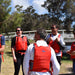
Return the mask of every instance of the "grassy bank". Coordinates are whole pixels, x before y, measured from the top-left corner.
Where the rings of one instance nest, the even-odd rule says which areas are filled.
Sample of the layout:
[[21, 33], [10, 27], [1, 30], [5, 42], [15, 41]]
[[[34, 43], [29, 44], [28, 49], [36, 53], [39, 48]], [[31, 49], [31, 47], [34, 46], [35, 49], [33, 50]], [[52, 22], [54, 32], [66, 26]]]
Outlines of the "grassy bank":
[[[6, 41], [6, 43], [4, 55], [4, 62], [2, 62], [2, 71], [1, 75], [14, 75], [14, 69], [13, 60], [11, 50], [10, 46], [11, 48], [11, 42], [10, 41]], [[63, 58], [61, 66], [60, 74], [64, 74], [64, 75], [68, 73], [71, 73], [72, 71], [72, 61], [68, 60], [64, 60], [64, 58]], [[20, 69], [20, 74], [18, 75], [22, 75], [22, 71]], [[33, 42], [35, 41], [30, 41]]]

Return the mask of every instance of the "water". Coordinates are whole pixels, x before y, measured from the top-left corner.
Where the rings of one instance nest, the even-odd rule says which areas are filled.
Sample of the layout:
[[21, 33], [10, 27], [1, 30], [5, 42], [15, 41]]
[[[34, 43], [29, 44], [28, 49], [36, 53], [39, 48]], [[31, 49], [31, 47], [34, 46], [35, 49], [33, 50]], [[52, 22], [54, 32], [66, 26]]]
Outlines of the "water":
[[66, 47], [66, 50], [70, 50], [71, 48], [70, 44], [69, 46], [68, 44]]

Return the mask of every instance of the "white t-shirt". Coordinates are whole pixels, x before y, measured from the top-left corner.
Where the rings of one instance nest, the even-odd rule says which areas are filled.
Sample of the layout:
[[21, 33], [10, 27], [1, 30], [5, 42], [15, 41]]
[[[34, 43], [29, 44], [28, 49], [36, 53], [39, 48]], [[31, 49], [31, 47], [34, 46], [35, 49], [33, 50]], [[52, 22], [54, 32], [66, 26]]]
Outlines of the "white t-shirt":
[[[65, 44], [65, 43], [61, 35], [60, 37], [60, 41], [59, 41], [62, 46], [66, 45]], [[53, 41], [58, 37], [59, 33], [56, 34], [58, 35], [55, 35], [51, 34], [51, 36], [53, 40]], [[56, 53], [56, 56], [61, 56], [61, 51], [58, 53]], [[46, 41], [50, 38], [50, 34], [48, 34], [47, 38], [46, 36]]]

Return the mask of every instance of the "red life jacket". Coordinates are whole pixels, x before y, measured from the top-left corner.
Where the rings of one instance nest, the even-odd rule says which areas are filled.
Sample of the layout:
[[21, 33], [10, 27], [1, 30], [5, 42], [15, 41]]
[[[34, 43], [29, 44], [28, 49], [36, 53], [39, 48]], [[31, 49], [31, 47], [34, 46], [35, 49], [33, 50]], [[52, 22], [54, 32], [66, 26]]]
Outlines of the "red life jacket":
[[[55, 53], [59, 53], [60, 51], [60, 47], [55, 39], [54, 42], [52, 39], [49, 43], [49, 44], [55, 51]], [[58, 37], [59, 39], [61, 35], [59, 33]], [[51, 37], [51, 34], [50, 35]]]
[[2, 35], [0, 33], [0, 49], [1, 47], [1, 39]]
[[16, 36], [16, 42], [15, 43], [16, 51], [21, 50], [27, 50], [27, 37], [25, 35], [23, 38], [19, 37]]
[[[71, 51], [75, 51], [75, 42], [73, 42], [71, 46]], [[71, 55], [71, 59], [75, 59], [75, 55]]]
[[[0, 52], [2, 56], [2, 60], [4, 63], [4, 59], [3, 56], [4, 52]], [[1, 47], [1, 39], [2, 35], [0, 33], [0, 49]]]
[[39, 48], [36, 44], [35, 42], [34, 47], [35, 45], [34, 51], [34, 55], [33, 66], [31, 65], [29, 66], [32, 66], [32, 70], [31, 68], [30, 71], [43, 72], [49, 72], [50, 70], [50, 61], [51, 55], [51, 51], [50, 47], [39, 46]]

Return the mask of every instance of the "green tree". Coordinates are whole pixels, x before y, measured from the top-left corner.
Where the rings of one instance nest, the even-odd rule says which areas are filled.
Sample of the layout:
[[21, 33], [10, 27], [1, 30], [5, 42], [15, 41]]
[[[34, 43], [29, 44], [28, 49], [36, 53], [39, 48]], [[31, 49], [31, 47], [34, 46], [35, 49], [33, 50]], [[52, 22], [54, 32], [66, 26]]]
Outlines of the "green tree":
[[[58, 24], [58, 25], [62, 25], [63, 23], [65, 29], [67, 26], [68, 29], [66, 30], [70, 30], [72, 22], [73, 22], [74, 18], [73, 12], [75, 12], [73, 10], [75, 6], [75, 4], [74, 6], [75, 0], [49, 0], [45, 1], [44, 5], [41, 5], [44, 7], [48, 10], [49, 14], [50, 17], [52, 22]], [[61, 19], [64, 18], [63, 20]]]
[[11, 0], [0, 0], [0, 32], [4, 32], [5, 30], [5, 26], [4, 22], [9, 14], [10, 10], [11, 12], [11, 7], [9, 7], [11, 4]]
[[5, 30], [7, 32], [15, 31], [16, 27], [19, 27], [17, 26], [21, 27], [22, 21], [22, 14], [17, 12], [12, 13], [11, 15], [9, 15], [5, 21], [5, 27], [6, 25]]
[[34, 25], [36, 21], [34, 20], [36, 19], [34, 15], [35, 13], [35, 11], [31, 5], [30, 7], [29, 7], [25, 10], [23, 10], [23, 15], [24, 13], [23, 18], [22, 27], [24, 31], [25, 31], [29, 30], [27, 31], [32, 30], [32, 27], [33, 29], [35, 25]]
[[30, 7], [29, 7], [25, 10], [23, 12], [24, 16], [23, 17], [22, 27], [24, 31], [35, 30], [40, 27], [46, 28], [44, 29], [50, 28], [49, 24], [50, 26], [49, 22], [50, 24], [49, 20], [49, 16], [47, 14], [43, 15], [39, 15], [36, 13], [35, 12], [35, 11], [31, 5]]

